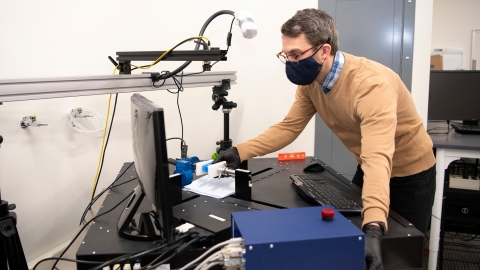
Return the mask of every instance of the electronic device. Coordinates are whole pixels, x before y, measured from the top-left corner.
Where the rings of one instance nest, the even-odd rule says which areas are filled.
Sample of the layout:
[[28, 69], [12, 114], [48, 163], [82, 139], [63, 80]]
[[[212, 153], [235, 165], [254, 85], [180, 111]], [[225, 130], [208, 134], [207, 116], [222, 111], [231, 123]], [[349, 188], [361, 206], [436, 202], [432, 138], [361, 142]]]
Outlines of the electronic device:
[[459, 133], [470, 134], [480, 134], [480, 125], [467, 125], [459, 123], [457, 123], [453, 122], [455, 123], [450, 123], [450, 125], [455, 131]]
[[445, 190], [444, 210], [443, 219], [444, 230], [448, 231], [466, 233], [477, 234], [480, 228], [480, 202], [478, 199], [480, 195], [480, 191], [451, 188]]
[[474, 71], [457, 70], [453, 71], [430, 71], [430, 78], [428, 115], [428, 120], [461, 120], [463, 125], [451, 124], [455, 131], [461, 133], [480, 134], [479, 128], [478, 128], [480, 117], [480, 71]]
[[[134, 158], [134, 162], [139, 184], [135, 189], [134, 193], [125, 207], [119, 220], [117, 228], [120, 235], [125, 238], [137, 240], [152, 240], [160, 238], [165, 240], [169, 243], [173, 241], [174, 229], [178, 222], [174, 219], [172, 209], [176, 202], [181, 202], [181, 175], [170, 178], [169, 173], [165, 129], [164, 113], [163, 109], [146, 98], [139, 94], [133, 94], [131, 98], [131, 116]], [[131, 226], [135, 214], [145, 195], [152, 204], [154, 217], [152, 222], [151, 213], [141, 213], [136, 228]]]
[[305, 166], [303, 170], [305, 172], [317, 172], [324, 171], [324, 166], [319, 162], [315, 160], [313, 160]]
[[355, 200], [347, 194], [345, 189], [336, 183], [323, 176], [310, 174], [304, 175], [292, 174], [290, 177], [298, 194], [305, 200], [313, 204], [325, 206], [332, 206], [341, 213], [361, 213], [362, 209], [361, 200]]
[[242, 237], [244, 241], [244, 269], [252, 270], [263, 269], [364, 269], [365, 255], [365, 234], [351, 222], [330, 207], [305, 207], [303, 208], [282, 209], [266, 211], [234, 212], [231, 219], [232, 237]]

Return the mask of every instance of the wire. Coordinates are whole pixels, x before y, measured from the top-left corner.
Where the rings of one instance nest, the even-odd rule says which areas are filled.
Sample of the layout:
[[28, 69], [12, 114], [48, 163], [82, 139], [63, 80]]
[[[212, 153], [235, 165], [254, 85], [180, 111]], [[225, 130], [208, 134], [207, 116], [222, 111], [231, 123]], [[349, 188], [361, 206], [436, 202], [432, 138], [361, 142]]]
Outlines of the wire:
[[166, 254], [172, 250], [172, 249], [167, 250], [167, 251], [158, 257], [147, 265], [141, 268], [142, 269], [154, 269], [161, 265], [170, 260], [177, 255], [183, 252], [186, 248], [199, 241], [201, 237], [198, 236], [184, 244], [179, 247], [176, 247], [175, 252], [171, 255], [165, 259], [155, 264], [153, 264]]
[[[101, 163], [100, 168], [97, 174], [97, 178], [96, 179], [95, 184], [92, 195], [92, 200], [94, 195], [100, 178], [101, 172], [103, 168], [104, 159], [106, 151], [107, 146], [109, 141], [109, 138], [111, 134], [111, 131], [113, 124], [116, 108], [118, 97], [118, 92], [115, 96], [115, 99], [113, 111], [109, 129], [108, 134], [105, 145], [103, 148], [103, 153], [101, 159]], [[107, 119], [108, 121], [108, 117], [107, 115]]]
[[[451, 130], [450, 127], [449, 120], [446, 120], [447, 124], [447, 125], [446, 129], [445, 127], [437, 127], [430, 129], [427, 130], [427, 133], [430, 135], [448, 135]], [[438, 133], [434, 132], [430, 132], [432, 131], [439, 130], [444, 130], [447, 129], [447, 132]]]
[[[85, 222], [85, 217], [88, 212], [96, 201], [108, 190], [109, 190], [114, 187], [113, 185], [125, 174], [134, 163], [133, 162], [120, 174], [119, 174], [109, 187], [96, 196], [89, 204], [85, 210], [81, 218], [79, 226], [80, 225], [81, 225], [84, 220]], [[135, 180], [138, 178], [134, 178], [130, 180]], [[127, 183], [126, 181], [125, 183]]]
[[167, 141], [175, 139], [181, 140], [183, 145], [186, 145], [186, 143], [182, 138], [176, 137], [171, 137], [173, 138], [169, 138], [165, 140]]
[[[81, 233], [91, 222], [104, 215], [112, 211], [117, 208], [117, 207], [131, 196], [134, 192], [135, 191], [133, 191], [128, 194], [128, 195], [112, 208], [109, 210], [101, 214], [96, 216], [87, 222], [82, 228], [76, 235], [66, 248], [63, 251], [55, 262], [52, 267], [53, 270], [61, 258], [71, 246], [75, 241]], [[34, 270], [35, 268], [40, 262], [39, 262], [35, 265]]]
[[[105, 120], [105, 126], [103, 132], [102, 147], [100, 151], [100, 157], [98, 161], [97, 170], [96, 175], [95, 173], [95, 178], [93, 181], [92, 195], [89, 200], [92, 200], [95, 195], [95, 191], [97, 188], [98, 181], [100, 177], [100, 175], [103, 165], [103, 157], [105, 157], [105, 153], [106, 145], [104, 146], [105, 141], [105, 137], [107, 133], [108, 117], [110, 114], [110, 102], [112, 99], [112, 95], [111, 93], [108, 99], [108, 103], [107, 116]], [[114, 109], [112, 117], [112, 121], [110, 124], [110, 128], [107, 136], [110, 137], [110, 132], [112, 128], [113, 120], [113, 116], [115, 115], [115, 107]], [[116, 108], [117, 104], [118, 92], [115, 97], [115, 106]], [[119, 65], [116, 65], [113, 71], [114, 76], [116, 71]], [[107, 144], [108, 142], [108, 138], [107, 139]]]
[[161, 55], [153, 62], [149, 65], [141, 66], [137, 66], [132, 64], [130, 65], [134, 67], [135, 68], [131, 70], [140, 69], [145, 70], [155, 65], [159, 62], [167, 55], [176, 48], [185, 43], [192, 40], [198, 40], [205, 39], [209, 42], [211, 41], [206, 37], [202, 35], [201, 35], [193, 37], [189, 38], [188, 38], [179, 43], [166, 51]]
[[103, 262], [90, 261], [78, 260], [66, 258], [56, 257], [50, 257], [48, 258], [43, 259], [38, 262], [37, 263], [32, 270], [35, 270], [38, 266], [40, 264], [45, 261], [54, 260], [59, 260], [73, 262], [88, 264], [99, 264]]
[[[148, 254], [159, 250], [167, 246], [169, 244], [161, 242], [161, 245], [153, 248], [150, 248], [146, 250], [138, 252], [127, 254], [122, 255], [107, 262], [101, 262], [104, 263], [88, 270], [99, 270], [106, 266], [115, 265], [113, 264], [121, 263], [126, 261], [130, 261], [137, 258], [144, 256]], [[172, 243], [170, 244], [174, 244], [182, 240], [187, 237], [191, 237], [192, 233], [188, 233], [183, 235], [176, 240]], [[174, 249], [173, 247], [165, 252], [162, 253], [162, 255]]]
[[[235, 20], [235, 15], [234, 18], [232, 20], [229, 32], [229, 36], [231, 37], [232, 30], [233, 24]], [[226, 52], [227, 54], [230, 46], [231, 41], [231, 39], [228, 43], [227, 49]]]
[[106, 134], [107, 127], [108, 123], [108, 119], [110, 112], [110, 106], [112, 94], [110, 94], [109, 97], [107, 113], [104, 129], [104, 134], [103, 136], [101, 149], [95, 177], [94, 181], [94, 185], [92, 188], [91, 200], [93, 200], [94, 194], [97, 184], [99, 173], [100, 168], [102, 160], [102, 154], [104, 150], [104, 146]]
[[231, 243], [233, 239], [229, 239], [214, 246], [208, 250], [200, 256], [198, 257], [194, 260], [184, 266], [185, 267], [180, 268], [180, 270], [184, 270], [188, 268], [191, 265], [197, 262], [210, 253], [216, 249], [222, 246], [223, 246], [227, 245]]
[[211, 255], [196, 267], [194, 270], [198, 270], [203, 269], [203, 268], [207, 263], [208, 265], [211, 261], [215, 261], [220, 259], [224, 256], [220, 255], [222, 254], [222, 252], [221, 250], [216, 252]]

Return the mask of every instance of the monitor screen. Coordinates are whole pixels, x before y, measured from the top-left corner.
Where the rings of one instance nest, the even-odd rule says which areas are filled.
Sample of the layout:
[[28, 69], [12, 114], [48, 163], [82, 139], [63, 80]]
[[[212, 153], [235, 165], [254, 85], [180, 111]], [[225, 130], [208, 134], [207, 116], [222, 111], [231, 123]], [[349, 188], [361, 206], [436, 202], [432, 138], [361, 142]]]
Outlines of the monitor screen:
[[428, 107], [428, 120], [449, 120], [478, 121], [480, 118], [480, 71], [430, 71], [429, 102]]
[[[118, 225], [120, 235], [127, 238], [145, 240], [157, 239], [158, 237], [163, 238], [170, 243], [173, 239], [174, 227], [176, 223], [173, 215], [173, 211], [175, 182], [170, 179], [166, 142], [164, 114], [164, 110], [151, 101], [139, 94], [133, 94], [131, 98], [131, 120], [134, 158], [134, 162], [139, 184], [123, 212]], [[159, 225], [157, 229], [160, 231], [159, 235], [153, 233], [148, 227], [152, 228], [153, 225], [147, 226], [146, 234], [139, 228], [139, 234], [133, 232], [129, 230], [131, 221], [141, 202], [145, 196], [151, 202], [155, 216], [155, 223]], [[142, 221], [135, 224], [144, 224], [149, 223], [150, 215], [147, 213], [143, 213]], [[181, 186], [181, 179], [178, 185]]]

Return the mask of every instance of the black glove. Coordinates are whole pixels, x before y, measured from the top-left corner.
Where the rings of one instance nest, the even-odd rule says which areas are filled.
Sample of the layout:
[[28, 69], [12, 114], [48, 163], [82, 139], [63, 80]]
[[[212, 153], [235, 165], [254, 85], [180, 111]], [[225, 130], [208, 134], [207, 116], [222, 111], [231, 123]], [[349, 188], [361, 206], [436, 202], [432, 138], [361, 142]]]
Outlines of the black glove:
[[364, 226], [363, 230], [365, 234], [365, 258], [367, 266], [366, 269], [371, 270], [383, 269], [382, 264], [383, 266], [382, 259], [381, 250], [382, 232], [382, 228], [374, 225], [368, 224]]
[[241, 160], [238, 151], [235, 147], [233, 147], [220, 153], [217, 157], [213, 162], [213, 164], [218, 162], [225, 161], [227, 162], [227, 167], [231, 169], [236, 169], [240, 167]]

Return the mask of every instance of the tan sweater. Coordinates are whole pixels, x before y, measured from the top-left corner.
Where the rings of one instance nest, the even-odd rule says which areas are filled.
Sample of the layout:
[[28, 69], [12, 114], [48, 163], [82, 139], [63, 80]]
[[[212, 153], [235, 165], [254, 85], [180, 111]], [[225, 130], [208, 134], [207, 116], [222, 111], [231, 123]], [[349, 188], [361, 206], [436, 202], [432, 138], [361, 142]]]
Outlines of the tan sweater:
[[362, 195], [363, 205], [363, 225], [373, 221], [380, 221], [386, 223], [389, 207], [389, 178], [412, 175], [431, 168], [435, 163], [431, 140], [424, 128], [422, 120], [417, 112], [410, 93], [397, 74], [390, 69], [378, 63], [342, 52], [346, 59], [345, 64], [337, 81], [327, 95], [316, 81], [307, 86], [298, 86], [294, 103], [283, 121], [271, 127], [258, 137], [236, 146], [243, 161], [282, 149], [296, 139], [308, 123], [314, 114], [318, 112], [326, 124], [353, 154], [365, 173]]

